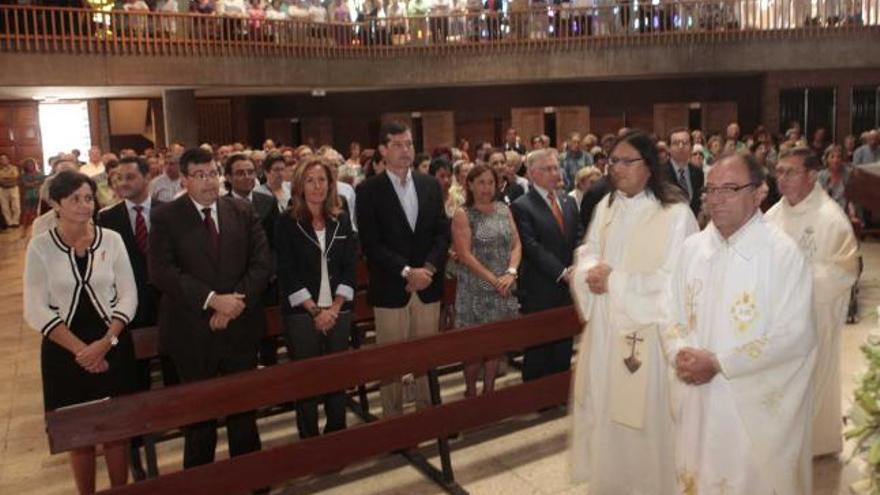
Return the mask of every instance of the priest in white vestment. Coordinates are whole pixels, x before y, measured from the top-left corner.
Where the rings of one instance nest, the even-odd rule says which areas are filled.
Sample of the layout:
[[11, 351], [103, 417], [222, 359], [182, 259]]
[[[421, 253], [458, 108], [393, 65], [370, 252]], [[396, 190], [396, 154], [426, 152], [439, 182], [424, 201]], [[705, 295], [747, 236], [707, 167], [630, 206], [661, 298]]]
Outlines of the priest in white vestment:
[[813, 285], [813, 314], [818, 340], [816, 367], [814, 382], [813, 407], [812, 452], [814, 456], [839, 453], [843, 449], [842, 428], [840, 359], [841, 349], [841, 331], [845, 323], [851, 289], [858, 275], [858, 247], [849, 218], [841, 208], [817, 183], [818, 172], [823, 168], [821, 160], [808, 148], [796, 148], [783, 153], [776, 168], [779, 190], [784, 197], [766, 213], [766, 220], [786, 232], [798, 245], [802, 253], [812, 267]]
[[653, 140], [642, 132], [634, 131], [623, 136], [610, 152], [609, 165], [612, 192], [604, 197], [598, 205], [585, 242], [576, 252], [575, 269], [571, 284], [573, 298], [581, 316], [587, 323], [582, 337], [575, 370], [572, 407], [571, 464], [573, 479], [578, 482], [589, 479], [589, 493], [600, 495], [665, 495], [675, 492], [676, 483], [673, 454], [672, 420], [668, 397], [669, 372], [660, 345], [659, 332], [668, 318], [670, 280], [678, 254], [686, 237], [698, 231], [698, 225], [683, 195], [666, 181]]
[[779, 229], [767, 223], [759, 211], [762, 170], [751, 156], [728, 155], [712, 168], [707, 179], [704, 204], [712, 220], [705, 230], [686, 239], [672, 283], [673, 319], [663, 334], [664, 351], [678, 378], [672, 383], [676, 466], [680, 494], [773, 495], [809, 495], [811, 491], [811, 451], [812, 383], [817, 340], [812, 321], [812, 280], [810, 268], [794, 241]]

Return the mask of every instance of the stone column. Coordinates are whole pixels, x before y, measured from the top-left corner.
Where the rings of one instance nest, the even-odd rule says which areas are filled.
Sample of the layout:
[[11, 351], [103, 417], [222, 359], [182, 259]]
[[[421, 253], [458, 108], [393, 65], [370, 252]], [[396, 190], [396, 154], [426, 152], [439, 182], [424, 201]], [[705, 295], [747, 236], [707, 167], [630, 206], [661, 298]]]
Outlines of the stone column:
[[164, 117], [165, 139], [166, 146], [178, 142], [188, 148], [198, 146], [198, 120], [194, 90], [186, 89], [182, 90], [162, 90], [162, 104]]

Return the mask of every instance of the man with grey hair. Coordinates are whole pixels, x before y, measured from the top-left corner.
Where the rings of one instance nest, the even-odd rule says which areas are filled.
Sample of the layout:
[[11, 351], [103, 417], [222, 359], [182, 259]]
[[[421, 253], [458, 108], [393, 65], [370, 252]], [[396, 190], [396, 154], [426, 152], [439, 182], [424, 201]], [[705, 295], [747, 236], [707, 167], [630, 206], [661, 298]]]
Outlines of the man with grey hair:
[[711, 223], [702, 231], [685, 239], [671, 283], [670, 323], [660, 332], [665, 357], [677, 376], [670, 385], [675, 422], [675, 456], [677, 480], [682, 493], [724, 493], [731, 495], [811, 493], [810, 421], [812, 412], [812, 385], [816, 354], [816, 339], [811, 310], [812, 280], [809, 266], [792, 238], [766, 221], [760, 211], [762, 169], [751, 155], [730, 154], [722, 157], [710, 171], [703, 193]]
[[872, 129], [866, 133], [863, 146], [862, 145], [855, 150], [853, 156], [853, 165], [860, 165], [880, 162], [880, 130], [876, 129]]
[[[573, 253], [582, 236], [582, 231], [578, 216], [578, 210], [573, 198], [559, 192], [562, 182], [557, 150], [550, 148], [531, 151], [525, 159], [532, 185], [528, 192], [514, 201], [511, 206], [522, 244], [523, 257], [518, 293], [522, 313], [530, 313], [572, 304], [568, 285], [572, 269]], [[572, 353], [572, 338], [527, 348], [525, 352], [522, 372], [524, 381], [534, 380], [550, 374], [563, 372], [569, 369]]]
[[767, 221], [785, 231], [798, 245], [802, 253], [812, 267], [813, 290], [812, 311], [818, 339], [817, 358], [813, 397], [814, 413], [812, 435], [812, 452], [814, 456], [839, 453], [843, 448], [842, 431], [840, 359], [841, 347], [840, 335], [846, 319], [851, 288], [858, 275], [858, 246], [848, 216], [817, 182], [818, 172], [824, 168], [819, 157], [808, 148], [795, 148], [782, 153], [775, 169], [778, 186], [783, 198], [766, 213]]
[[583, 150], [581, 146], [581, 135], [577, 132], [572, 132], [568, 138], [566, 151], [560, 155], [560, 160], [563, 173], [563, 177], [566, 191], [572, 191], [575, 187], [575, 178], [578, 172], [583, 168], [592, 164], [593, 160], [591, 155]]

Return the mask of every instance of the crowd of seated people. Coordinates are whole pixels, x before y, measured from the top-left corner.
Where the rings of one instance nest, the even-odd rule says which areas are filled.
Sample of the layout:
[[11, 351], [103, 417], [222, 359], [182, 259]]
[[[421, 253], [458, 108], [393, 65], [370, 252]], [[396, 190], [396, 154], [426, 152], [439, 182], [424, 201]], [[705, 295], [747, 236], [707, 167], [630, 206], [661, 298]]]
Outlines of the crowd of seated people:
[[[546, 135], [532, 136], [528, 150], [515, 129], [508, 129], [503, 142], [443, 147], [416, 156], [411, 132], [404, 124], [384, 124], [375, 149], [351, 143], [346, 157], [331, 146], [290, 146], [267, 140], [257, 149], [240, 143], [142, 150], [123, 149], [114, 154], [93, 146], [83, 162], [78, 152], [51, 157], [49, 173], [40, 187], [32, 161], [27, 162], [22, 183], [27, 196], [52, 208], [38, 219], [28, 248], [25, 275], [25, 319], [43, 335], [43, 385], [46, 410], [150, 388], [149, 373], [134, 357], [129, 329], [158, 323], [165, 383], [192, 382], [278, 363], [279, 341], [265, 338], [265, 307], [280, 305], [288, 358], [299, 361], [349, 348], [357, 263], [365, 263], [369, 276], [367, 298], [374, 311], [377, 344], [388, 343], [436, 333], [440, 328], [440, 308], [446, 277], [458, 278], [451, 326], [466, 327], [571, 304], [569, 289], [574, 251], [587, 231], [595, 205], [609, 191], [611, 150], [635, 131], [627, 129], [601, 136], [576, 132], [567, 136], [557, 152]], [[720, 132], [681, 128], [653, 138], [665, 181], [679, 188], [699, 219], [705, 174], [727, 153], [751, 154], [764, 167], [767, 180], [760, 186], [768, 206], [778, 201], [776, 158], [793, 149], [808, 150], [825, 160], [819, 183], [856, 224], [864, 221], [857, 205], [849, 204], [844, 193], [853, 166], [880, 161], [880, 133], [875, 129], [837, 145], [820, 128], [807, 140], [795, 123], [779, 138], [760, 127], [744, 136], [735, 122]], [[346, 428], [344, 396], [339, 392], [297, 403], [296, 422], [300, 438], [320, 435], [318, 405], [324, 404], [326, 433]], [[524, 382], [569, 369], [573, 342], [567, 339], [525, 349], [521, 372]], [[217, 438], [215, 421], [185, 427], [184, 468], [212, 462]], [[231, 456], [261, 449], [254, 412], [244, 412], [226, 418]], [[466, 397], [493, 393], [502, 355], [464, 365]], [[81, 494], [95, 490], [94, 448], [71, 453], [74, 476]], [[125, 484], [128, 457], [121, 443], [104, 445], [112, 485]], [[399, 380], [381, 386], [382, 406], [386, 417], [403, 412], [404, 384]], [[417, 375], [412, 385], [416, 408], [430, 404], [425, 378]], [[71, 288], [79, 281], [89, 288], [90, 298]]]

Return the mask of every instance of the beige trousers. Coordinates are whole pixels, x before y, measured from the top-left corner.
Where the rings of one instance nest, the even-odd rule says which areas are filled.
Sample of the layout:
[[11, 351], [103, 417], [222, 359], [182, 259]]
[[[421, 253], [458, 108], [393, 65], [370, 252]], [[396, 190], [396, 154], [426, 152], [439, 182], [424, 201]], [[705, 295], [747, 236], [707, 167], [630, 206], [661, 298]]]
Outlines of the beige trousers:
[[4, 187], [0, 188], [0, 209], [5, 220], [7, 226], [18, 225], [20, 220], [20, 205], [19, 188], [17, 187], [6, 188]]
[[[436, 334], [439, 328], [440, 302], [425, 304], [413, 292], [407, 305], [401, 308], [374, 308], [377, 344], [386, 344]], [[381, 384], [381, 396], [384, 416], [388, 417], [401, 414], [403, 409], [403, 393], [401, 377], [396, 377]], [[426, 375], [417, 375], [415, 382], [415, 398], [417, 409], [430, 406], [430, 395]]]

